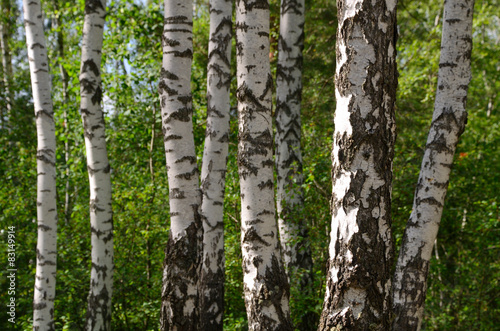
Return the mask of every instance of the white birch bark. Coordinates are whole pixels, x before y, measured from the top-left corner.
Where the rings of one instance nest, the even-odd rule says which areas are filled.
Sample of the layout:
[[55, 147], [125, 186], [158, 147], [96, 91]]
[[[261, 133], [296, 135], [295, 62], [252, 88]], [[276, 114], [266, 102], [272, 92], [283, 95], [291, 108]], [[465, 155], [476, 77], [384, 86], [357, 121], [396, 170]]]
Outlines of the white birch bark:
[[[67, 111], [66, 107], [69, 105], [68, 84], [69, 79], [67, 71], [64, 69], [63, 62], [65, 57], [64, 48], [64, 36], [62, 30], [60, 27], [60, 17], [58, 0], [53, 0], [52, 2], [54, 9], [57, 13], [53, 21], [54, 29], [57, 30], [57, 41], [58, 63], [61, 76], [64, 107], [63, 116], [64, 134], [68, 137], [70, 131]], [[70, 143], [68, 139], [66, 139], [64, 145], [65, 165], [66, 167], [65, 172], [66, 178], [65, 189], [64, 212], [65, 221], [67, 225], [71, 219], [70, 200], [70, 191], [71, 187], [70, 180], [70, 169], [69, 165], [70, 151]]]
[[12, 30], [9, 25], [11, 22], [11, 11], [10, 0], [2, 0], [1, 5], [1, 10], [2, 16], [0, 24], [0, 46], [2, 53], [3, 82], [4, 84], [5, 92], [4, 96], [6, 104], [6, 114], [3, 113], [3, 108], [0, 112], [0, 124], [2, 124], [5, 116], [10, 120], [14, 95], [13, 90], [11, 85], [13, 76], [12, 69], [12, 59], [8, 41]]
[[161, 106], [162, 124], [168, 176], [170, 208], [170, 234], [165, 253], [162, 294], [161, 330], [197, 330], [199, 321], [198, 302], [198, 277], [200, 266], [203, 230], [199, 213], [201, 202], [201, 192], [199, 188], [199, 177], [194, 142], [192, 120], [192, 99], [190, 83], [192, 56], [192, 1], [181, 1], [165, 0], [163, 42], [163, 59], [159, 87]]
[[292, 330], [289, 311], [289, 284], [281, 260], [277, 225], [275, 220], [272, 148], [272, 122], [271, 113], [273, 84], [270, 71], [269, 52], [269, 4], [267, 0], [239, 0], [237, 4], [236, 16], [238, 105], [239, 117], [239, 147], [238, 160], [241, 196], [241, 217], [244, 290], [249, 330]]
[[307, 230], [302, 212], [304, 200], [302, 186], [304, 180], [302, 172], [301, 135], [301, 120], [302, 66], [303, 59], [302, 55], [304, 36], [304, 17], [305, 5], [304, 0], [281, 0], [280, 33], [278, 41], [278, 57], [276, 87], [276, 152], [277, 192], [277, 209], [283, 259], [290, 279], [294, 279], [298, 269], [303, 269], [299, 282], [302, 289], [306, 290], [312, 286], [312, 257], [308, 239]]
[[211, 0], [210, 5], [210, 30], [207, 87], [207, 125], [201, 176], [202, 180], [201, 188], [203, 195], [201, 209], [201, 215], [203, 223], [203, 250], [202, 267], [200, 279], [200, 312], [201, 330], [223, 330], [224, 294], [224, 233], [223, 214], [226, 166], [227, 162], [229, 136], [230, 86], [231, 79], [230, 70], [232, 28], [232, 0]]
[[325, 298], [319, 330], [343, 329], [358, 330], [388, 330], [390, 326], [390, 274], [392, 263], [391, 219], [390, 214], [392, 169], [395, 135], [394, 105], [397, 80], [395, 53], [396, 0], [337, 0], [338, 12], [336, 88], [337, 106], [334, 119], [335, 125], [333, 151], [333, 171], [332, 217], [329, 266]]
[[467, 113], [465, 108], [468, 88], [471, 78], [470, 61], [472, 49], [472, 38], [473, 0], [446, 0], [444, 4], [443, 28], [435, 107], [414, 199], [412, 212], [407, 224], [396, 268], [394, 280], [394, 310], [396, 317], [394, 324], [394, 330], [419, 330], [422, 321], [427, 285], [427, 278], [432, 248], [437, 236], [454, 155], [459, 138], [465, 128]]
[[103, 31], [106, 13], [106, 0], [86, 0], [85, 7], [85, 15], [83, 31], [80, 82], [81, 103], [80, 108], [84, 131], [90, 191], [91, 255], [91, 275], [86, 322], [86, 330], [110, 330], [111, 324], [111, 309], [112, 287], [114, 267], [113, 260], [113, 229], [110, 167], [107, 154], [104, 116], [101, 106], [102, 97], [101, 78], [101, 56], [103, 40]]
[[56, 160], [56, 150], [55, 127], [53, 107], [51, 96], [51, 79], [49, 73], [48, 60], [43, 28], [41, 5], [39, 0], [24, 0], [23, 4], [28, 56], [30, 67], [33, 97], [35, 111], [37, 132], [37, 217], [38, 223], [37, 260], [33, 308], [33, 330], [55, 330], [54, 317], [54, 306], [56, 279], [57, 240], [56, 174], [55, 164]]

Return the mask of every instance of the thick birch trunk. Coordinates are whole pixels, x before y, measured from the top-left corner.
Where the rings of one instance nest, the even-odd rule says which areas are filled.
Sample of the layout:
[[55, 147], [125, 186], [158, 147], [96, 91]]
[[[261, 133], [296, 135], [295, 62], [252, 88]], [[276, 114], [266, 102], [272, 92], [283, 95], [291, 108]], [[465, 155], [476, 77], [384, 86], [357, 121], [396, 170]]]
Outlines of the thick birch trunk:
[[302, 208], [304, 203], [302, 185], [304, 181], [302, 173], [301, 136], [301, 124], [300, 109], [302, 86], [302, 55], [304, 36], [304, 15], [305, 5], [304, 0], [296, 0], [290, 1], [282, 0], [281, 5], [280, 32], [278, 43], [277, 87], [276, 128], [276, 138], [277, 201], [278, 221], [284, 262], [290, 279], [294, 279], [298, 270], [302, 268], [302, 275], [299, 281], [302, 289], [306, 290], [312, 286], [312, 257], [308, 239], [307, 230], [302, 213]]
[[198, 306], [198, 276], [200, 269], [203, 230], [199, 213], [201, 201], [201, 192], [199, 188], [199, 175], [195, 150], [192, 121], [192, 100], [190, 83], [192, 56], [192, 1], [179, 1], [165, 0], [164, 29], [162, 40], [163, 50], [163, 61], [159, 86], [161, 105], [162, 125], [168, 175], [170, 208], [170, 234], [165, 253], [162, 294], [161, 330], [197, 330], [199, 317]]
[[395, 53], [396, 1], [346, 0], [338, 0], [338, 13], [336, 91], [337, 107], [335, 115], [335, 126], [333, 152], [333, 172], [332, 218], [329, 267], [326, 292], [319, 330], [343, 329], [358, 330], [388, 330], [390, 326], [390, 272], [392, 265], [391, 219], [390, 214], [392, 169], [395, 135], [394, 105], [397, 80]]
[[106, 0], [86, 0], [84, 25], [83, 32], [80, 82], [81, 104], [80, 109], [83, 123], [86, 149], [90, 189], [90, 209], [92, 260], [90, 289], [88, 299], [88, 307], [86, 324], [87, 330], [110, 330], [112, 287], [114, 266], [113, 261], [113, 225], [111, 201], [111, 186], [110, 167], [108, 159], [106, 146], [104, 113], [101, 108], [102, 94], [100, 69], [101, 65], [101, 56], [106, 10]]
[[472, 48], [472, 38], [473, 0], [446, 0], [444, 7], [442, 42], [435, 107], [414, 199], [412, 212], [408, 221], [394, 277], [394, 307], [396, 318], [394, 322], [394, 330], [419, 330], [422, 319], [427, 286], [427, 278], [432, 248], [436, 238], [445, 200], [453, 158], [459, 138], [465, 128], [467, 113], [465, 109], [468, 86], [471, 79], [470, 61]]
[[30, 69], [37, 130], [37, 214], [38, 224], [37, 261], [33, 307], [34, 311], [33, 320], [33, 330], [55, 330], [54, 319], [54, 307], [56, 275], [57, 241], [56, 173], [55, 165], [56, 159], [56, 147], [54, 114], [51, 96], [51, 79], [49, 73], [48, 60], [44, 35], [40, 0], [23, 0], [28, 56]]
[[201, 330], [223, 330], [224, 294], [224, 233], [223, 214], [226, 166], [228, 153], [230, 96], [229, 92], [231, 79], [230, 68], [232, 25], [232, 0], [211, 0], [210, 5], [210, 28], [207, 99], [208, 104], [207, 113], [207, 125], [202, 170], [202, 182], [201, 187], [203, 195], [201, 209], [204, 233], [203, 238], [203, 260], [200, 281], [200, 312]]
[[292, 330], [289, 310], [289, 284], [281, 261], [279, 241], [274, 209], [274, 196], [272, 146], [272, 120], [271, 116], [272, 96], [272, 81], [269, 58], [269, 5], [267, 1], [239, 0], [237, 4], [236, 22], [237, 50], [237, 74], [238, 88], [237, 93], [239, 117], [239, 151], [238, 160], [241, 196], [241, 217], [244, 288], [249, 330]]

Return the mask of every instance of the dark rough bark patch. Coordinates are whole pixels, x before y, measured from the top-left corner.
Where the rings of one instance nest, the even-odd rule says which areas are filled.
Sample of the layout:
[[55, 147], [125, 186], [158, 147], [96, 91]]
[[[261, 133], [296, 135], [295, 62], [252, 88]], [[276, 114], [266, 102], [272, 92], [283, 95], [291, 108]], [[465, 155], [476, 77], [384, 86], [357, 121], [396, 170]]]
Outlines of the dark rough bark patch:
[[[194, 309], [189, 315], [185, 315], [184, 308], [188, 299], [193, 300], [196, 308], [199, 305], [198, 295], [192, 296], [187, 293], [187, 284], [197, 284], [200, 265], [200, 249], [201, 221], [198, 213], [195, 213], [195, 219], [186, 230], [186, 234], [175, 241], [170, 234], [165, 251], [164, 273], [162, 295], [161, 318], [161, 330], [169, 330], [175, 328], [178, 330], [193, 331], [200, 330], [199, 325], [199, 316], [198, 309]], [[194, 211], [198, 209], [198, 206], [193, 206]]]
[[[98, 314], [103, 316], [104, 323], [99, 330], [102, 331], [106, 331], [111, 330], [111, 312], [108, 308], [107, 304], [109, 301], [109, 294], [107, 288], [103, 287], [101, 291], [97, 294], [94, 294], [91, 289], [88, 296], [88, 307], [86, 316], [86, 320], [91, 322], [91, 329], [96, 331], [96, 322]], [[95, 268], [98, 272], [102, 271], [100, 267], [95, 265], [92, 262], [92, 268]], [[107, 271], [103, 270], [104, 274]]]
[[[259, 325], [254, 327], [254, 331], [266, 331], [270, 330], [283, 331], [290, 331], [294, 329], [290, 321], [290, 316], [284, 312], [281, 305], [281, 301], [283, 297], [289, 297], [289, 293], [290, 289], [286, 275], [283, 267], [276, 256], [272, 256], [271, 262], [271, 266], [266, 268], [265, 273], [257, 276], [257, 280], [263, 284], [259, 291], [253, 295], [251, 305], [256, 308], [251, 310], [250, 320], [259, 321]], [[264, 306], [273, 306], [277, 312], [278, 320], [270, 319], [258, 313]], [[249, 263], [254, 263], [257, 261], [244, 261], [244, 264]]]

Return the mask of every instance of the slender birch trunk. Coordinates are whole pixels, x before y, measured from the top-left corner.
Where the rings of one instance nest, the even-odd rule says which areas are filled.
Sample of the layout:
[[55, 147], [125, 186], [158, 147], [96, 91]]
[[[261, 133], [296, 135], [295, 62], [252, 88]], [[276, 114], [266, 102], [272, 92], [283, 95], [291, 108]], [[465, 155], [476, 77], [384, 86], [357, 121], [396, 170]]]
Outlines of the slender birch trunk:
[[224, 252], [224, 235], [223, 212], [229, 136], [230, 86], [231, 79], [230, 68], [232, 28], [232, 0], [211, 0], [210, 5], [210, 28], [207, 99], [208, 104], [207, 113], [207, 125], [201, 177], [202, 181], [201, 188], [203, 195], [201, 209], [204, 233], [203, 238], [203, 260], [200, 281], [200, 318], [202, 330], [223, 330], [224, 294], [224, 265], [225, 261]]
[[106, 10], [106, 0], [86, 0], [83, 33], [80, 81], [81, 105], [80, 109], [83, 123], [86, 149], [90, 189], [90, 210], [92, 259], [91, 277], [86, 324], [87, 330], [111, 330], [111, 305], [114, 265], [113, 260], [113, 228], [110, 166], [107, 155], [104, 116], [101, 106], [102, 97], [101, 78], [101, 57]]
[[470, 63], [472, 48], [472, 25], [474, 0], [446, 0], [444, 6], [443, 29], [441, 47], [441, 54], [434, 112], [414, 199], [412, 212], [408, 221], [394, 277], [394, 307], [396, 318], [394, 322], [394, 330], [420, 330], [427, 287], [427, 277], [433, 244], [436, 239], [445, 200], [453, 158], [459, 138], [464, 130], [467, 119], [466, 102], [468, 87], [471, 77]]
[[248, 319], [249, 330], [292, 330], [289, 309], [289, 284], [281, 260], [277, 225], [275, 220], [272, 148], [272, 124], [271, 111], [273, 86], [269, 58], [269, 1], [259, 1], [241, 0], [237, 2], [236, 23], [237, 49], [237, 76], [238, 88], [237, 93], [239, 117], [239, 146], [238, 163], [239, 169], [242, 211], [241, 215], [243, 266], [245, 300]]
[[[58, 62], [62, 83], [63, 101], [64, 105], [63, 116], [64, 133], [66, 137], [68, 137], [70, 132], [69, 127], [68, 113], [66, 109], [69, 102], [68, 85], [69, 77], [67, 72], [64, 67], [63, 62], [65, 57], [64, 46], [64, 36], [61, 27], [58, 0], [53, 0], [52, 3], [57, 14], [54, 19], [54, 28], [57, 29], [57, 50], [59, 59]], [[70, 202], [70, 192], [71, 188], [69, 163], [70, 153], [70, 144], [68, 139], [66, 139], [64, 143], [65, 167], [66, 165], [65, 173], [66, 177], [65, 188], [64, 213], [65, 221], [67, 225], [71, 219]]]
[[198, 302], [198, 277], [200, 269], [203, 230], [199, 213], [201, 202], [201, 192], [199, 188], [199, 176], [194, 141], [192, 121], [192, 98], [190, 85], [191, 67], [193, 53], [192, 46], [192, 1], [182, 1], [165, 0], [163, 42], [163, 59], [159, 87], [161, 106], [162, 124], [168, 176], [170, 208], [170, 233], [165, 252], [165, 260], [163, 274], [161, 325], [161, 330], [197, 330], [199, 321]]
[[56, 276], [57, 240], [56, 174], [55, 164], [56, 160], [56, 150], [55, 127], [53, 107], [51, 96], [51, 79], [49, 73], [48, 60], [43, 28], [41, 5], [39, 0], [24, 0], [23, 3], [28, 55], [30, 69], [37, 130], [37, 210], [38, 228], [37, 251], [37, 262], [34, 292], [33, 315], [33, 330], [55, 330], [54, 317], [54, 307]]
[[290, 279], [294, 279], [297, 272], [301, 268], [300, 285], [302, 290], [310, 289], [312, 285], [312, 257], [307, 230], [302, 212], [304, 200], [302, 186], [304, 180], [302, 172], [301, 135], [301, 119], [300, 115], [302, 87], [302, 55], [304, 36], [304, 17], [305, 5], [304, 0], [281, 1], [280, 35], [278, 41], [277, 90], [276, 97], [277, 101], [276, 112], [276, 138], [277, 203], [278, 221], [284, 262]]
[[11, 9], [10, 0], [1, 0], [1, 13], [2, 15], [0, 25], [0, 46], [2, 53], [3, 80], [5, 91], [4, 97], [6, 102], [6, 114], [3, 113], [3, 108], [0, 114], [0, 123], [2, 123], [5, 115], [9, 121], [10, 120], [13, 102], [14, 100], [14, 95], [12, 87], [12, 79], [13, 75], [12, 70], [12, 59], [8, 41], [12, 30], [10, 27], [11, 21]]
[[396, 0], [337, 0], [338, 14], [336, 90], [337, 107], [334, 120], [335, 124], [333, 151], [333, 171], [332, 218], [329, 267], [325, 299], [319, 330], [343, 329], [358, 330], [390, 330], [390, 300], [391, 279], [390, 275], [393, 253], [391, 235], [391, 188], [395, 133], [394, 106], [397, 82], [395, 55]]

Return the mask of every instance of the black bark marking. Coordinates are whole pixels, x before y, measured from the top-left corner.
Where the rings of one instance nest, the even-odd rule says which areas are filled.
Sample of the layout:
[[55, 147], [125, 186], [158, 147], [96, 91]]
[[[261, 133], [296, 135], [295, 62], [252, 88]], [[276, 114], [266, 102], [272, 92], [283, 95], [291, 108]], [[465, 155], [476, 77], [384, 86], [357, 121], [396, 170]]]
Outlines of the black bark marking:
[[89, 59], [84, 61], [81, 72], [84, 73], [85, 73], [90, 70], [96, 77], [99, 77], [100, 75], [100, 69], [95, 63], [93, 59]]
[[88, 15], [96, 13], [99, 13], [99, 11], [105, 11], [105, 9], [101, 1], [102, 0], [86, 0], [85, 3], [85, 14]]

